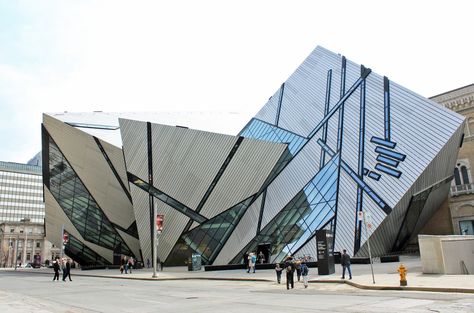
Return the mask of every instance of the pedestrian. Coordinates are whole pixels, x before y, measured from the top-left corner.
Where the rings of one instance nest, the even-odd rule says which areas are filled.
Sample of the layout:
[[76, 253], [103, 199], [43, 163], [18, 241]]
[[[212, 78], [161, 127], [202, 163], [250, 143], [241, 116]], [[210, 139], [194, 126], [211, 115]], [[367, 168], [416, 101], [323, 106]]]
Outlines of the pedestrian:
[[128, 260], [128, 268], [130, 272], [131, 275], [132, 271], [132, 270], [134, 266], [134, 261], [133, 257], [130, 257]]
[[281, 268], [279, 263], [276, 263], [275, 272], [276, 270], [277, 281], [279, 285], [281, 282], [281, 276], [283, 268], [282, 267]]
[[150, 268], [150, 260], [151, 259], [147, 258], [147, 268]]
[[258, 259], [260, 264], [263, 264], [265, 261], [265, 257], [262, 251], [260, 251], [258, 255]]
[[250, 271], [254, 271], [252, 272], [255, 273], [255, 267], [257, 259], [256, 254], [253, 252], [249, 254], [249, 268], [247, 272], [250, 273]]
[[120, 263], [120, 270], [121, 274], [123, 274], [125, 265], [125, 260], [122, 256]]
[[351, 259], [349, 255], [344, 248], [343, 253], [341, 256], [341, 263], [343, 271], [342, 272], [342, 279], [345, 279], [345, 272], [347, 268], [347, 270], [349, 275], [349, 279], [352, 279], [352, 275], [350, 266], [351, 264]]
[[69, 281], [72, 281], [71, 276], [71, 260], [69, 259], [67, 259], [66, 264], [66, 275], [63, 274], [63, 281], [65, 281], [65, 278], [69, 278]]
[[300, 265], [301, 274], [303, 278], [304, 287], [307, 288], [308, 286], [308, 278], [309, 270], [307, 265], [305, 261], [303, 260]]
[[288, 256], [285, 262], [286, 280], [286, 285], [287, 289], [290, 289], [290, 285], [293, 290], [294, 286], [294, 267], [293, 260], [291, 256]]
[[61, 260], [62, 268], [63, 276], [62, 280], [65, 281], [66, 281], [67, 273], [68, 275], [67, 270], [67, 265], [66, 258], [64, 258]]
[[58, 258], [54, 259], [56, 260], [53, 260], [53, 264], [54, 276], [53, 281], [57, 280], [58, 282], [59, 280], [59, 273], [60, 267]]
[[124, 266], [125, 274], [128, 274], [128, 265], [129, 267], [128, 262], [128, 258], [126, 257], [124, 257]]
[[243, 257], [243, 261], [246, 268], [246, 271], [249, 272], [249, 253], [247, 252], [245, 253], [244, 253]]
[[297, 280], [298, 282], [300, 281], [301, 273], [301, 262], [298, 258], [296, 261], [295, 259], [294, 265], [296, 272], [297, 276]]

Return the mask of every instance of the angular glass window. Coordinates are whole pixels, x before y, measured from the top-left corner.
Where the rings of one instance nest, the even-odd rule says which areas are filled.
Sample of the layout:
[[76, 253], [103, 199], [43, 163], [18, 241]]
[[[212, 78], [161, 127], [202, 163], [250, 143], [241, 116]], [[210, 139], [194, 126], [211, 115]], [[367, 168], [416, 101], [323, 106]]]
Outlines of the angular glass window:
[[87, 190], [82, 182], [68, 162], [64, 157], [51, 137], [49, 139], [49, 169], [50, 189], [52, 194], [63, 210], [75, 227], [87, 241], [91, 242], [105, 248], [112, 250], [121, 243], [123, 253], [132, 256], [133, 254], [130, 249], [112, 226], [110, 222], [99, 206]]
[[333, 218], [335, 214], [335, 210], [337, 194], [337, 188], [339, 155], [335, 155], [316, 175], [274, 218], [245, 248], [238, 253], [230, 263], [236, 264], [241, 262], [243, 254], [247, 252], [257, 252], [258, 245], [263, 243], [270, 244], [271, 262], [279, 262], [289, 254], [293, 254], [298, 249], [309, 239], [314, 236], [316, 231], [325, 227]]

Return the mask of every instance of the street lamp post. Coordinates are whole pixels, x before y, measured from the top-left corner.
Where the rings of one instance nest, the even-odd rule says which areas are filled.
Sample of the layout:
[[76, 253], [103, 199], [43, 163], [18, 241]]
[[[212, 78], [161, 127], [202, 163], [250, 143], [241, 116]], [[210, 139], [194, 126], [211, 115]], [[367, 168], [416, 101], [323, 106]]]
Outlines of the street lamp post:
[[[152, 240], [153, 250], [153, 273], [152, 278], [157, 278], [157, 232], [156, 221], [154, 221], [153, 226], [153, 236]], [[155, 200], [154, 202], [153, 209], [153, 217], [156, 219], [157, 210], [156, 205], [157, 204]]]

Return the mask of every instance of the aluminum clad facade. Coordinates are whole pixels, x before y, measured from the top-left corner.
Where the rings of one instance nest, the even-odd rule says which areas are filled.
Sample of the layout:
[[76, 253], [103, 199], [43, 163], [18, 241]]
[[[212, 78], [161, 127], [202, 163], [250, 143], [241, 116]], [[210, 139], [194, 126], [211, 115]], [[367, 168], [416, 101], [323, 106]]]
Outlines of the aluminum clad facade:
[[[75, 210], [82, 211], [75, 203], [87, 199], [89, 207], [97, 214], [105, 213], [103, 229], [116, 228], [120, 231], [108, 231], [108, 241], [102, 242], [87, 232], [77, 231], [79, 241], [87, 242], [87, 253], [97, 253], [96, 262], [110, 259], [103, 250], [119, 244], [136, 256], [137, 246], [129, 237], [139, 238], [140, 256], [144, 262], [152, 258], [151, 238], [154, 221], [151, 202], [155, 203], [159, 214], [165, 216], [158, 252], [159, 258], [168, 265], [183, 265], [194, 252], [200, 254], [205, 264], [243, 263], [243, 254], [253, 251], [264, 253], [266, 261], [279, 262], [291, 255], [316, 257], [315, 232], [325, 228], [333, 233], [335, 251], [346, 249], [351, 255], [366, 256], [369, 237], [373, 255], [402, 251], [446, 198], [462, 134], [464, 118], [370, 70], [322, 47], [317, 47], [284, 83], [280, 85], [264, 106], [236, 137], [181, 127], [168, 126], [145, 120], [118, 119], [123, 150], [48, 116], [44, 120], [45, 132], [50, 135], [51, 165], [48, 173], [55, 183], [73, 178], [84, 191], [79, 198], [73, 198], [74, 211], [69, 208], [71, 198], [59, 199], [57, 205], [63, 209], [67, 218], [74, 218]], [[116, 218], [111, 208], [117, 203], [122, 209]], [[363, 214], [370, 225], [370, 229], [358, 218]]]

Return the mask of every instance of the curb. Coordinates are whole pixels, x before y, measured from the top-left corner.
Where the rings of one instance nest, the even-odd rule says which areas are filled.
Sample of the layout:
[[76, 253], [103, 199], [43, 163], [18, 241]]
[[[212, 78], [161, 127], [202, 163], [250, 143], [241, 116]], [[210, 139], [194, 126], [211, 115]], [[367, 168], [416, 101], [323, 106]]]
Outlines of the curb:
[[372, 290], [384, 290], [407, 291], [420, 291], [433, 292], [456, 293], [463, 293], [474, 294], [474, 289], [458, 288], [429, 287], [415, 286], [416, 287], [402, 286], [378, 286], [364, 285], [345, 280], [310, 280], [309, 283], [332, 283], [347, 284], [354, 287], [359, 289]]

